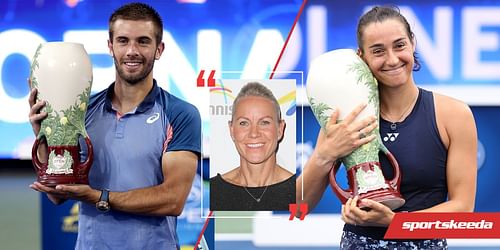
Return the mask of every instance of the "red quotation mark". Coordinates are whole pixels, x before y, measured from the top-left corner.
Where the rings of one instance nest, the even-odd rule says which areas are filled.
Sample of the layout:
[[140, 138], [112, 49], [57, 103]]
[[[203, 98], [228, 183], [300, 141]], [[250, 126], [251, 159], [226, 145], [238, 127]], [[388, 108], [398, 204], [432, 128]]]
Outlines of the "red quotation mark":
[[[299, 209], [301, 216], [300, 215], [300, 220], [304, 220], [305, 217], [308, 211], [308, 204], [306, 203], [301, 203]], [[289, 204], [289, 208], [290, 214], [289, 220], [293, 220], [296, 216], [297, 212], [297, 204]]]
[[[197, 87], [205, 87], [205, 79], [203, 78], [205, 71], [206, 70], [200, 70], [200, 72], [197, 78]], [[215, 87], [215, 81], [214, 77], [215, 73], [215, 70], [211, 70], [210, 74], [207, 80], [207, 87]]]

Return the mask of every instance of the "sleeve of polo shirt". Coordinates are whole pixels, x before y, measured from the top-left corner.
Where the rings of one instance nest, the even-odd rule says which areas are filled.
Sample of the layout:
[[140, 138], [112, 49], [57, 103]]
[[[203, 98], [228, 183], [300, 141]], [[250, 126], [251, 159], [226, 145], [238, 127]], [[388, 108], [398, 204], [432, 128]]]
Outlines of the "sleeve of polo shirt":
[[178, 100], [179, 102], [175, 103], [169, 110], [169, 114], [170, 128], [169, 135], [171, 132], [171, 139], [167, 146], [166, 151], [190, 151], [200, 156], [201, 154], [201, 118], [198, 110], [193, 104]]

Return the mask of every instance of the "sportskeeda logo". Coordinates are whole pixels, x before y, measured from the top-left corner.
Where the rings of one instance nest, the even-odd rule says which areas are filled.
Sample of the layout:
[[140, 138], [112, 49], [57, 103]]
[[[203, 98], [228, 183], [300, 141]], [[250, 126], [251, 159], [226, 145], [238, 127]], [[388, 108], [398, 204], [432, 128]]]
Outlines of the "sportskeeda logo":
[[468, 238], [500, 238], [500, 212], [482, 212], [478, 213], [468, 212], [451, 212], [413, 213], [409, 213], [396, 213], [384, 237], [386, 239], [418, 239], [441, 238], [459, 238], [463, 239]]
[[453, 220], [447, 221], [443, 221], [437, 220], [439, 221], [427, 222], [403, 222], [402, 229], [411, 231], [418, 230], [427, 230], [440, 229], [445, 230], [454, 229], [452, 230], [460, 229], [464, 230], [465, 229], [493, 229], [494, 223], [490, 221], [483, 220], [475, 222], [476, 221], [457, 221]]

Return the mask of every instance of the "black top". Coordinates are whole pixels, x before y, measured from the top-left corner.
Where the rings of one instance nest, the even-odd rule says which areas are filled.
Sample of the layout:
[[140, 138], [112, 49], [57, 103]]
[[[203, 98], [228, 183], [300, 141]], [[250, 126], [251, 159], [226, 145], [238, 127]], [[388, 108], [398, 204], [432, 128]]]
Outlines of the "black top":
[[281, 182], [264, 187], [245, 187], [236, 185], [228, 182], [223, 179], [220, 174], [210, 179], [210, 210], [215, 211], [289, 211], [289, 204], [295, 203], [295, 186], [296, 180], [295, 175]]
[[[423, 89], [419, 89], [419, 95], [416, 103], [411, 113], [404, 121], [396, 123], [396, 126], [391, 128], [391, 122], [386, 121], [381, 118], [380, 123], [380, 135], [384, 144], [395, 157], [400, 167], [401, 175], [401, 185], [399, 190], [406, 202], [403, 206], [395, 211], [407, 211], [411, 212], [428, 208], [446, 201], [448, 192], [446, 178], [447, 150], [443, 144], [437, 126], [434, 105], [433, 93]], [[382, 239], [387, 229], [386, 227], [365, 227], [346, 224], [344, 230], [350, 231], [362, 236], [366, 236], [377, 239]], [[380, 160], [384, 176], [388, 179], [393, 177], [392, 168], [384, 154], [380, 154]]]

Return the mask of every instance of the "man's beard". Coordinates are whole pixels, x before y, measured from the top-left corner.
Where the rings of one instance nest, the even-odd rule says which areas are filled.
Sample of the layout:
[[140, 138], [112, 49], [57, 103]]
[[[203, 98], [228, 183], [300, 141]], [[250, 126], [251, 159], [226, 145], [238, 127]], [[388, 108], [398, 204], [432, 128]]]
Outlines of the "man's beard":
[[119, 63], [115, 57], [114, 58], [115, 68], [120, 78], [121, 78], [126, 82], [131, 85], [135, 85], [143, 80], [150, 74], [153, 69], [154, 63], [154, 58], [149, 61], [141, 60], [146, 63], [141, 71], [131, 74], [127, 74], [123, 68], [123, 66]]

